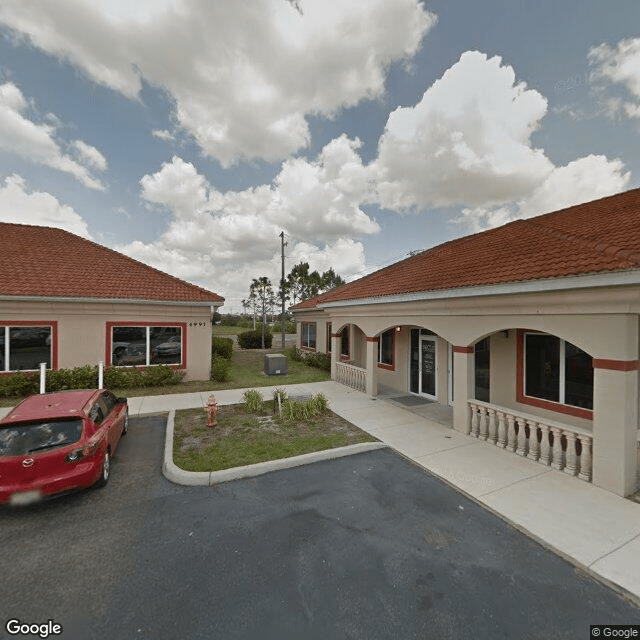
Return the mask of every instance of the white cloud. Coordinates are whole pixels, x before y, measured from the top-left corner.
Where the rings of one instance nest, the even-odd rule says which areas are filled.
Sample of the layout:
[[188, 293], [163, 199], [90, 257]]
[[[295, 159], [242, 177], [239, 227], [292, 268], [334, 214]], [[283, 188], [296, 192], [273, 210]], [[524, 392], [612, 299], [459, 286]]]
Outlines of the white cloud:
[[98, 170], [103, 171], [107, 170], [107, 162], [104, 156], [94, 147], [76, 139], [73, 144], [79, 156], [79, 159], [86, 164], [91, 166]]
[[47, 226], [61, 228], [89, 239], [91, 239], [86, 222], [69, 206], [61, 204], [55, 197], [48, 193], [36, 191], [28, 192], [25, 180], [16, 173], [5, 178], [4, 184], [0, 186], [0, 221], [5, 222]]
[[204, 152], [227, 166], [241, 159], [259, 158], [274, 161], [288, 156], [309, 143], [309, 131], [305, 116], [312, 114], [330, 116], [341, 109], [383, 95], [386, 70], [393, 61], [410, 59], [418, 50], [424, 36], [437, 20], [419, 0], [343, 0], [333, 3], [322, 0], [304, 0], [302, 15], [286, 0], [216, 0], [191, 0], [137, 3], [97, 3], [90, 0], [59, 0], [47, 4], [33, 0], [5, 0], [0, 7], [0, 22], [48, 53], [76, 65], [93, 80], [136, 100], [140, 94], [142, 79], [167, 91], [175, 104], [174, 119], [189, 134], [193, 136]]
[[413, 107], [400, 107], [390, 114], [385, 130], [379, 142], [379, 156], [374, 164], [379, 176], [378, 191], [381, 205], [396, 210], [460, 204], [483, 206], [508, 202], [529, 191], [544, 180], [554, 167], [541, 149], [532, 148], [530, 138], [547, 111], [547, 101], [540, 93], [516, 82], [513, 67], [503, 65], [500, 57], [489, 58], [480, 52], [469, 51], [426, 91], [421, 101]]
[[152, 135], [157, 138], [166, 141], [175, 141], [175, 136], [170, 132], [166, 130], [152, 130]]
[[479, 231], [504, 224], [518, 218], [527, 218], [597, 199], [623, 191], [627, 187], [630, 177], [630, 172], [625, 172], [623, 163], [619, 159], [609, 160], [603, 155], [590, 155], [571, 162], [564, 166], [555, 168], [542, 183], [529, 194], [515, 203], [494, 209], [481, 207], [464, 209], [463, 214], [459, 221], [464, 223], [474, 231]]
[[[149, 244], [135, 242], [115, 248], [138, 260], [181, 278], [204, 287], [225, 297], [224, 312], [241, 311], [241, 300], [247, 297], [249, 286], [253, 278], [265, 275], [271, 279], [274, 291], [278, 290], [281, 273], [281, 260], [279, 250], [268, 257], [230, 264], [218, 259], [214, 250], [209, 254], [166, 247], [165, 243]], [[340, 239], [336, 242], [323, 245], [317, 245], [305, 242], [296, 243], [292, 248], [288, 247], [285, 268], [287, 274], [295, 264], [302, 261], [309, 262], [311, 270], [317, 269], [321, 272], [331, 267], [339, 274], [347, 278], [352, 274], [361, 272], [365, 267], [363, 243], [347, 239]]]
[[323, 272], [331, 266], [344, 277], [364, 268], [364, 248], [354, 237], [379, 232], [380, 226], [362, 211], [360, 204], [372, 198], [369, 170], [363, 166], [357, 151], [360, 143], [343, 135], [327, 144], [315, 160], [294, 159], [285, 161], [272, 185], [262, 185], [242, 191], [218, 192], [194, 166], [176, 156], [155, 173], [144, 176], [140, 182], [142, 198], [151, 206], [157, 205], [172, 211], [172, 220], [157, 242], [149, 244], [135, 242], [120, 248], [125, 253], [185, 279], [203, 284], [233, 301], [242, 295], [253, 277], [267, 275], [279, 282], [280, 260], [280, 232], [284, 230], [288, 240], [289, 269], [301, 259]]
[[[10, 81], [0, 86], [0, 150], [16, 154], [32, 162], [45, 165], [70, 174], [90, 189], [103, 190], [104, 187], [100, 181], [91, 176], [87, 168], [63, 152], [54, 137], [56, 130], [54, 125], [42, 123], [37, 124], [25, 116], [30, 106], [18, 87]], [[96, 149], [80, 141], [74, 141], [75, 148], [85, 162], [89, 160], [92, 165], [101, 159], [106, 169], [106, 161]]]
[[594, 67], [590, 77], [598, 89], [608, 88], [612, 85], [621, 87], [627, 91], [624, 97], [620, 96], [609, 97], [606, 101], [610, 115], [623, 114], [631, 118], [640, 118], [640, 37], [622, 40], [614, 48], [604, 43], [591, 49], [588, 55], [589, 63]]

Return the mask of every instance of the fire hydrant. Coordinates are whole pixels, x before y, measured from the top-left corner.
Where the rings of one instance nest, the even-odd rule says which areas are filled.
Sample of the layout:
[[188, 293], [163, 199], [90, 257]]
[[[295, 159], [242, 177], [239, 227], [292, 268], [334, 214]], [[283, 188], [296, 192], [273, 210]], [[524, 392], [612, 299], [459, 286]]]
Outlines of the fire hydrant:
[[207, 404], [208, 421], [207, 426], [213, 428], [217, 424], [216, 419], [217, 409], [218, 411], [217, 401], [213, 394], [209, 396]]

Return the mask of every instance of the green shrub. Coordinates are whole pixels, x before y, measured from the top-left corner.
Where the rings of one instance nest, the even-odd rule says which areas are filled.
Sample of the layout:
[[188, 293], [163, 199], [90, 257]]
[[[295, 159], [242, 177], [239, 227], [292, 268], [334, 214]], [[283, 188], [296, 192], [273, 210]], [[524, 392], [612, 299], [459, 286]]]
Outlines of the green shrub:
[[[109, 367], [104, 373], [104, 386], [113, 389], [125, 389], [141, 387], [147, 388], [151, 387], [175, 385], [179, 384], [185, 376], [185, 371], [175, 370], [166, 364], [161, 364], [144, 369], [136, 368]], [[85, 389], [98, 388], [98, 367], [87, 365], [72, 369], [48, 370], [46, 374], [46, 392], [54, 392], [72, 389]], [[10, 397], [25, 396], [39, 392], [40, 384], [39, 374], [18, 372], [5, 377], [0, 377], [0, 397]]]
[[55, 371], [47, 371], [46, 378], [46, 390], [50, 392], [60, 391], [69, 389], [96, 388], [98, 383], [98, 367], [86, 365], [72, 369], [63, 369]]
[[233, 340], [230, 338], [223, 338], [214, 336], [212, 339], [212, 356], [219, 356], [228, 360], [232, 359], [233, 351]]
[[301, 351], [296, 345], [293, 348], [288, 350], [287, 354], [290, 359], [296, 362], [302, 362], [307, 365], [327, 371], [331, 371], [331, 354], [319, 352], [307, 352]]
[[110, 367], [105, 371], [104, 378], [104, 383], [106, 387], [114, 389], [145, 388], [160, 386], [170, 386], [179, 384], [187, 372], [179, 370], [175, 370], [165, 364], [161, 364], [143, 369], [135, 367]]
[[149, 387], [173, 385], [179, 383], [186, 373], [173, 370], [170, 366], [161, 363], [160, 365], [149, 367], [143, 370], [142, 382], [144, 387]]
[[[237, 337], [239, 346], [244, 349], [258, 349], [262, 348], [262, 331], [258, 329], [241, 333]], [[269, 331], [265, 331], [265, 348], [271, 348], [273, 336]]]
[[300, 349], [296, 345], [294, 347], [288, 350], [288, 356], [292, 361], [299, 362], [304, 362], [304, 355]]
[[248, 389], [243, 395], [243, 399], [246, 411], [253, 413], [262, 411], [263, 407], [263, 399], [259, 391], [252, 389]]
[[231, 363], [229, 359], [219, 355], [213, 355], [211, 362], [211, 370], [210, 379], [217, 382], [223, 382], [228, 381]]
[[331, 355], [326, 353], [316, 352], [311, 352], [304, 355], [304, 362], [309, 366], [321, 369], [327, 371], [331, 371]]
[[328, 408], [328, 402], [326, 397], [321, 393], [301, 401], [293, 401], [288, 399], [283, 403], [282, 416], [285, 420], [306, 420], [323, 414]]
[[0, 378], [0, 394], [4, 397], [14, 397], [25, 396], [39, 392], [39, 376], [31, 373], [16, 373], [9, 376]]
[[286, 389], [280, 387], [273, 390], [273, 409], [274, 413], [278, 411], [279, 406], [278, 402], [278, 398], [280, 398], [280, 407], [282, 407], [286, 401], [287, 401], [288, 397]]

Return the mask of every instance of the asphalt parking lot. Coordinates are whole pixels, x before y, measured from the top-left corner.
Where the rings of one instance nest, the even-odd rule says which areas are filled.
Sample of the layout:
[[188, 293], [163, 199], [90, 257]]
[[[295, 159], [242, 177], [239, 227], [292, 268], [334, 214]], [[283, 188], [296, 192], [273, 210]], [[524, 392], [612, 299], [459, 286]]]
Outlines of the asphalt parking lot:
[[0, 606], [3, 637], [38, 637], [9, 635], [4, 624], [11, 618], [27, 624], [53, 622], [62, 626], [60, 638], [69, 639], [279, 639], [540, 638], [589, 638], [589, 624], [640, 624], [639, 608], [390, 450], [381, 450], [210, 487], [178, 487], [165, 480], [160, 472], [165, 416], [135, 418], [113, 461], [112, 476], [106, 489], [90, 490], [19, 510], [2, 509]]

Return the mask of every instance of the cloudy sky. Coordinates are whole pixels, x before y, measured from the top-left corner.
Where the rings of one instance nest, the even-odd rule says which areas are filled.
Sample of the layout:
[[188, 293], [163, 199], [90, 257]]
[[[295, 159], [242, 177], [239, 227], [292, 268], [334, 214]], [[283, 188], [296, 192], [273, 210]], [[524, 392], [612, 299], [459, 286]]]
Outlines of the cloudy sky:
[[447, 240], [504, 223], [640, 186], [640, 9], [637, 0], [429, 0], [297, 0], [55, 0], [1, 0], [0, 5], [0, 220], [62, 227], [225, 296], [225, 311], [238, 311], [252, 277], [280, 278], [280, 231], [286, 234], [287, 271], [302, 259], [321, 272], [330, 267], [350, 279]]

